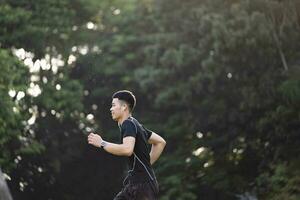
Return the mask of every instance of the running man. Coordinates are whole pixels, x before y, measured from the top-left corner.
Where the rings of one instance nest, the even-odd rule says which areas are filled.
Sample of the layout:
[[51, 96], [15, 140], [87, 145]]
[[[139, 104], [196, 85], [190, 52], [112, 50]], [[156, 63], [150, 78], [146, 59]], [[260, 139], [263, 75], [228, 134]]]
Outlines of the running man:
[[[152, 166], [160, 156], [167, 142], [159, 135], [147, 129], [134, 118], [132, 116], [132, 112], [136, 104], [136, 99], [132, 92], [126, 90], [122, 90], [113, 94], [112, 99], [111, 113], [113, 121], [117, 121], [120, 129], [121, 137], [121, 144], [117, 144], [104, 141], [100, 135], [92, 133], [89, 134], [88, 139], [88, 143], [97, 147], [100, 147], [109, 153], [119, 156], [127, 156], [129, 159], [129, 166], [131, 170], [129, 170], [127, 176], [123, 182], [123, 188], [113, 200], [158, 200], [158, 185]], [[150, 151], [147, 144], [151, 144], [151, 151]]]

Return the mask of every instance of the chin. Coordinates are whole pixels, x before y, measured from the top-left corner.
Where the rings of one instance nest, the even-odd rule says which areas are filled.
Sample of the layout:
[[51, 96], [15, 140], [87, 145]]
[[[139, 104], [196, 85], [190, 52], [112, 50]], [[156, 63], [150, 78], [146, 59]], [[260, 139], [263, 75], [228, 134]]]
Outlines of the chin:
[[117, 118], [113, 116], [112, 115], [112, 119], [115, 121], [117, 121]]

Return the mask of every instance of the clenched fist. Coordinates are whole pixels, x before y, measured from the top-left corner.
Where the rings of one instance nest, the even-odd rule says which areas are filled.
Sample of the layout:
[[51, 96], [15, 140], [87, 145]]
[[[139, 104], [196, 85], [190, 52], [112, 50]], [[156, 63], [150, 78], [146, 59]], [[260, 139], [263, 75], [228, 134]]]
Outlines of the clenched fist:
[[95, 146], [95, 147], [99, 147], [101, 146], [102, 138], [100, 135], [92, 133], [91, 132], [88, 136], [88, 143]]

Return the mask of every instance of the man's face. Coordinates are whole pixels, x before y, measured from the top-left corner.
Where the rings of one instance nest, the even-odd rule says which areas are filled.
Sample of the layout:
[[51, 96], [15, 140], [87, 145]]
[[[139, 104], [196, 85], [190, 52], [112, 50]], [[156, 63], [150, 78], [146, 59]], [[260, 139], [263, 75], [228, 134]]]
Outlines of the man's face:
[[112, 105], [110, 109], [112, 117], [113, 120], [118, 121], [122, 116], [124, 112], [125, 108], [124, 103], [117, 98], [113, 98], [112, 103]]

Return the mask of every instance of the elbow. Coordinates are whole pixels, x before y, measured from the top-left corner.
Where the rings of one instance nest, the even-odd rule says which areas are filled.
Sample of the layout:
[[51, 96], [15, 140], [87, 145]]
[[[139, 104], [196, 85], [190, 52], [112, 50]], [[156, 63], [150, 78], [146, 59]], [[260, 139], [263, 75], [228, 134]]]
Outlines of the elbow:
[[161, 145], [163, 146], [163, 149], [166, 145], [166, 141], [164, 139], [161, 141]]
[[129, 157], [133, 154], [133, 150], [132, 149], [128, 149], [124, 151], [124, 156]]
[[167, 143], [166, 142], [164, 139], [163, 146], [165, 147]]
[[163, 139], [162, 139], [158, 141], [152, 144], [152, 145], [157, 146], [161, 147], [159, 148], [164, 148], [166, 145], [166, 141]]

